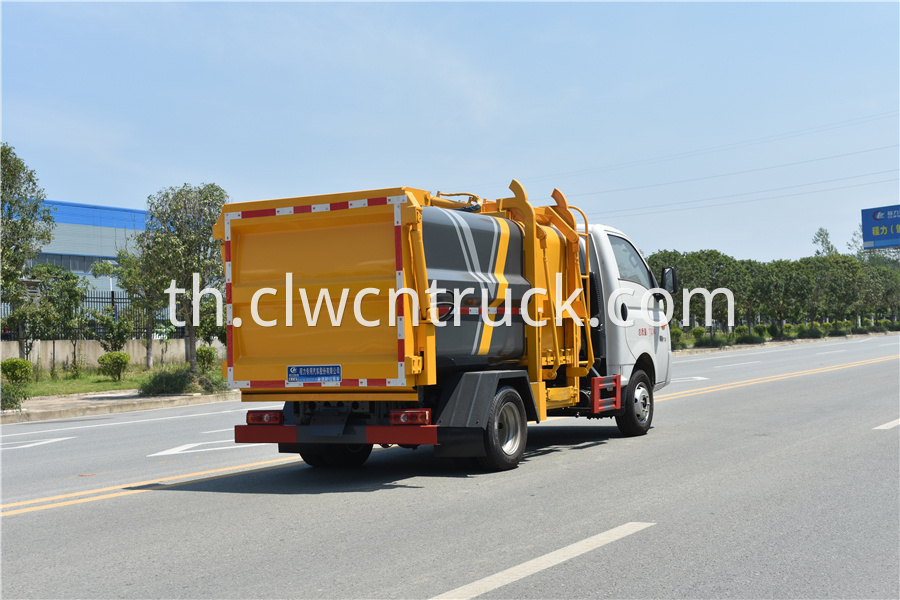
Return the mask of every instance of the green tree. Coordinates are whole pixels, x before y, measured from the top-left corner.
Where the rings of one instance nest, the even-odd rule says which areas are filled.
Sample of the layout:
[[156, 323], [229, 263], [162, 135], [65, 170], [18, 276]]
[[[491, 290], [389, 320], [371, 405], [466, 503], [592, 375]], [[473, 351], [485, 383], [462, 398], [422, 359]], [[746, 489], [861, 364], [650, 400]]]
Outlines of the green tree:
[[[697, 288], [703, 288], [712, 293], [715, 289], [722, 288], [728, 289], [736, 272], [734, 268], [735, 259], [716, 250], [702, 250], [684, 254], [684, 271], [686, 271], [686, 281], [681, 286], [690, 290]], [[726, 297], [720, 294], [714, 297], [712, 305], [712, 318], [720, 322], [726, 322], [728, 313], [728, 305]], [[705, 321], [706, 306], [705, 299], [698, 293], [692, 297], [690, 303], [690, 314]]]
[[[679, 287], [684, 287], [684, 258], [681, 252], [670, 250], [662, 250], [653, 253], [647, 257], [648, 264], [655, 276], [659, 277], [664, 267], [674, 267], [676, 270]], [[673, 313], [673, 320], [680, 320], [682, 315], [682, 298], [680, 290], [677, 290], [673, 297], [674, 310]]]
[[784, 336], [784, 319], [796, 317], [803, 308], [804, 298], [808, 293], [811, 283], [806, 268], [799, 262], [787, 260], [777, 260], [764, 264], [759, 291], [763, 305], [767, 313], [776, 320], [780, 334]]
[[45, 335], [54, 332], [64, 339], [69, 340], [73, 348], [73, 365], [77, 373], [80, 363], [78, 357], [78, 342], [90, 316], [83, 306], [84, 297], [88, 289], [88, 285], [84, 279], [58, 266], [47, 264], [35, 265], [31, 272], [33, 277], [40, 280], [40, 302], [42, 323], [41, 327]]
[[728, 276], [730, 288], [734, 296], [736, 313], [747, 320], [748, 326], [754, 323], [762, 308], [762, 296], [761, 287], [765, 281], [764, 270], [764, 265], [754, 260], [737, 260], [729, 267], [731, 271]]
[[813, 236], [812, 242], [817, 248], [815, 252], [815, 256], [825, 256], [838, 254], [838, 251], [831, 241], [829, 232], [825, 228], [820, 227]]
[[161, 262], [153, 260], [152, 237], [141, 231], [128, 242], [133, 247], [118, 250], [116, 262], [96, 261], [91, 269], [94, 276], [112, 276], [117, 278], [119, 286], [130, 296], [133, 309], [144, 313], [146, 326], [144, 332], [144, 342], [146, 350], [146, 365], [148, 369], [153, 367], [152, 343], [154, 338], [154, 330], [156, 313], [165, 307], [167, 297], [164, 292], [171, 280], [165, 266]]
[[876, 266], [881, 266], [890, 268], [900, 272], [900, 247], [864, 249], [863, 245], [862, 226], [860, 223], [847, 246], [850, 254], [856, 257], [860, 262]]
[[[202, 340], [207, 346], [211, 346], [215, 340], [219, 340], [224, 346], [227, 342], [226, 327], [223, 320], [222, 326], [217, 324], [216, 313], [216, 302], [215, 298], [205, 294], [201, 300], [201, 318], [197, 330], [198, 338]], [[224, 290], [219, 289], [223, 299], [225, 298]]]
[[0, 239], [0, 281], [5, 301], [16, 305], [25, 291], [20, 282], [26, 271], [28, 262], [36, 257], [42, 246], [50, 242], [52, 238], [52, 231], [55, 225], [51, 209], [42, 203], [46, 194], [38, 184], [37, 176], [16, 154], [13, 147], [3, 142], [0, 160], [2, 164], [2, 218], [2, 235]]
[[157, 261], [174, 287], [185, 291], [177, 296], [177, 315], [185, 324], [187, 335], [185, 347], [185, 358], [190, 364], [192, 372], [197, 373], [196, 345], [197, 329], [193, 319], [193, 273], [199, 276], [199, 290], [209, 287], [215, 288], [223, 284], [224, 276], [220, 252], [220, 243], [212, 237], [212, 228], [229, 196], [222, 188], [214, 184], [203, 184], [197, 187], [186, 184], [179, 188], [167, 188], [148, 198], [148, 211], [145, 230], [139, 235], [145, 238], [142, 248], [141, 261], [143, 266], [149, 261]]

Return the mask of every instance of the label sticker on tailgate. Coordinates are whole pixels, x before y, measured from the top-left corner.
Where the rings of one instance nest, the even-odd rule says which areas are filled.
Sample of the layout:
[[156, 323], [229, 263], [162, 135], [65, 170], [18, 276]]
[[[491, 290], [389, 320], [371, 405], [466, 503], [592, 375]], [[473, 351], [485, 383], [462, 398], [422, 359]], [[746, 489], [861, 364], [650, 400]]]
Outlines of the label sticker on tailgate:
[[318, 383], [339, 382], [342, 380], [341, 365], [317, 365], [313, 366], [287, 366], [287, 382], [292, 383]]

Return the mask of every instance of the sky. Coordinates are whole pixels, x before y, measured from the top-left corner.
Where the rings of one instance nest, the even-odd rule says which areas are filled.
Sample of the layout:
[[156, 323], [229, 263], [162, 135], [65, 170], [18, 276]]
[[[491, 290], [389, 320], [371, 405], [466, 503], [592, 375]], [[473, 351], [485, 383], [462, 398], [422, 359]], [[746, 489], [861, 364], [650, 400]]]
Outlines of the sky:
[[900, 3], [24, 3], [3, 1], [1, 9], [0, 135], [37, 174], [50, 200], [144, 209], [147, 197], [166, 187], [215, 182], [236, 202], [404, 186], [442, 192], [471, 192], [490, 199], [509, 196], [509, 181], [519, 179], [534, 204], [546, 204], [557, 187], [591, 219], [624, 230], [642, 251], [715, 249], [739, 259], [795, 259], [815, 253], [811, 237], [823, 226], [839, 250], [846, 251], [864, 208], [898, 204], [900, 120]]

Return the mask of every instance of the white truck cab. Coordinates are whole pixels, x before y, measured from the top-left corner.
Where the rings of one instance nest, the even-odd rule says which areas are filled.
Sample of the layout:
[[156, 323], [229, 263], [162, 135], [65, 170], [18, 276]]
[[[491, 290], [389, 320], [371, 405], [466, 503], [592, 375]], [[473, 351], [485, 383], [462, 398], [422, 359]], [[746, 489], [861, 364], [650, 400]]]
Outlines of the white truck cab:
[[[592, 273], [598, 273], [600, 294], [592, 296], [592, 312], [597, 311], [599, 336], [595, 346], [595, 356], [602, 361], [603, 372], [607, 375], [620, 375], [623, 387], [628, 385], [633, 373], [639, 370], [646, 374], [654, 391], [664, 387], [671, 381], [671, 344], [670, 327], [665, 321], [666, 310], [660, 285], [643, 257], [628, 236], [617, 229], [601, 225], [591, 225], [589, 238], [594, 247], [590, 253]], [[674, 273], [667, 269], [661, 277], [667, 278], [665, 291], [672, 295], [675, 291]], [[646, 310], [642, 310], [642, 302], [645, 298]]]

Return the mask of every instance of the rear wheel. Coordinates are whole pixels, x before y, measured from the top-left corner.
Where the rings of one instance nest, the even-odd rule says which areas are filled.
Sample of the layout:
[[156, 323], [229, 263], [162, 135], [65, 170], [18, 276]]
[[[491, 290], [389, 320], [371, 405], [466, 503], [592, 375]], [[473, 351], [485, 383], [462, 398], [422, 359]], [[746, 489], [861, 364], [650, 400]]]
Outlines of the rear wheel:
[[652, 387], [650, 380], [646, 373], [641, 370], [636, 370], [632, 375], [623, 398], [621, 414], [615, 417], [617, 425], [621, 433], [627, 436], [637, 436], [646, 434], [651, 426], [654, 409]]
[[365, 463], [371, 453], [373, 444], [305, 444], [301, 446], [300, 455], [304, 462], [313, 467], [349, 468], [358, 467]]
[[481, 466], [487, 469], [497, 471], [513, 469], [518, 465], [525, 449], [527, 437], [527, 428], [524, 405], [520, 396], [514, 388], [508, 387], [502, 387], [492, 399], [487, 426], [484, 434], [485, 438], [485, 456], [478, 459]]

